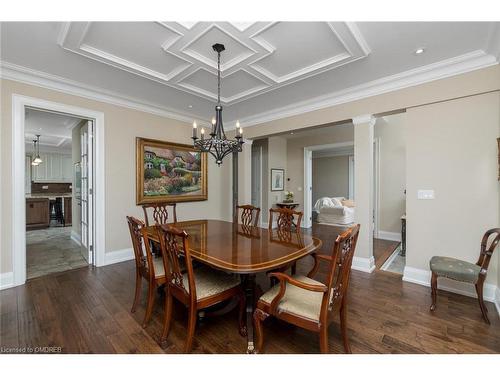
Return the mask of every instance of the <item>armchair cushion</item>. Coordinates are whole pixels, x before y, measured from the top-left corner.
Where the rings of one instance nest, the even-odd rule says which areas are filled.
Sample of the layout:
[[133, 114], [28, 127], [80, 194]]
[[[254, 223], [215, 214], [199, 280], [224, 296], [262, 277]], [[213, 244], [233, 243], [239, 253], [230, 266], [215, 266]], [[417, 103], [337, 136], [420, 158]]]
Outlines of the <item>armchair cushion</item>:
[[449, 257], [433, 256], [430, 261], [430, 269], [439, 276], [448, 278], [463, 282], [476, 283], [481, 269], [478, 265], [461, 260]]
[[[323, 293], [310, 291], [287, 283], [285, 293], [278, 305], [278, 312], [285, 312], [310, 319], [315, 321], [319, 321], [321, 304], [322, 303]], [[281, 286], [277, 284], [261, 296], [260, 300], [269, 305], [279, 292]], [[296, 275], [293, 278], [304, 283], [318, 285], [325, 285], [320, 282], [302, 275]]]
[[[221, 293], [240, 284], [239, 278], [232, 274], [228, 274], [205, 267], [201, 267], [194, 269], [194, 274], [196, 290], [197, 300], [199, 300]], [[189, 292], [189, 283], [187, 274], [183, 274], [183, 284], [185, 289]]]

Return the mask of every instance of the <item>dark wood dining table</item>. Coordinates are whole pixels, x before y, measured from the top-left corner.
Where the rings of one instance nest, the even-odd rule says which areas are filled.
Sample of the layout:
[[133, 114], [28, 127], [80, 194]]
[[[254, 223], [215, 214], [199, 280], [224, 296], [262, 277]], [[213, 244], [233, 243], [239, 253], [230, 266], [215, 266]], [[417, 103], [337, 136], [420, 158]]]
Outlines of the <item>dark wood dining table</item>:
[[[241, 275], [246, 297], [247, 331], [247, 352], [252, 353], [254, 349], [253, 311], [255, 306], [256, 290], [256, 274], [278, 269], [289, 265], [321, 248], [322, 244], [321, 240], [306, 234], [291, 232], [281, 232], [264, 228], [243, 225], [225, 221], [213, 220], [194, 220], [167, 224], [185, 230], [188, 234], [190, 252], [193, 259], [207, 266], [227, 272]], [[155, 227], [150, 225], [147, 229], [149, 239], [155, 242], [159, 241]]]

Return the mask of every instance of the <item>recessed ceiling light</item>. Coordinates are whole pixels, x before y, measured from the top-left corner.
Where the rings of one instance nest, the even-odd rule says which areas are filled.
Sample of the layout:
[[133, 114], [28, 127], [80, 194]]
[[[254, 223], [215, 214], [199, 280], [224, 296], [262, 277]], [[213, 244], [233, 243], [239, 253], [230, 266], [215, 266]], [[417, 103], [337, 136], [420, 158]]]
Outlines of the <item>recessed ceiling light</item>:
[[425, 52], [425, 49], [423, 48], [419, 48], [415, 50], [415, 54], [421, 54]]
[[191, 108], [189, 109], [193, 108], [193, 105], [188, 105], [188, 108]]

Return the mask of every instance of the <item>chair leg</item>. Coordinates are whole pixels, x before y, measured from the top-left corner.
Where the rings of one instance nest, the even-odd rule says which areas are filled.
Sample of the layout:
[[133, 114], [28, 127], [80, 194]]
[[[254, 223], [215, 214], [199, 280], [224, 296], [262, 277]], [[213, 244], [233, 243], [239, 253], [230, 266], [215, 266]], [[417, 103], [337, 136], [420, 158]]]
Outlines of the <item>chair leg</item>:
[[256, 337], [255, 336], [256, 341], [255, 346], [255, 353], [262, 353], [263, 347], [263, 339], [264, 341], [262, 322], [270, 315], [257, 308], [254, 312], [253, 316], [254, 320], [255, 331]]
[[341, 333], [345, 352], [350, 354], [352, 353], [349, 342], [347, 328], [347, 320], [346, 322], [347, 314], [347, 302], [346, 300], [347, 296], [344, 296], [340, 310], [340, 321]]
[[197, 319], [197, 310], [195, 305], [190, 305], [189, 308], [188, 324], [187, 337], [185, 347], [184, 349], [185, 353], [189, 353], [191, 351]]
[[167, 285], [166, 287], [165, 304], [165, 311], [163, 328], [160, 343], [163, 343], [167, 338], [169, 334], [171, 324], [172, 312], [172, 308], [173, 300], [169, 289]]
[[327, 354], [329, 353], [328, 342], [328, 326], [325, 324], [324, 326], [323, 324], [320, 330], [320, 350], [322, 354]]
[[246, 301], [245, 294], [243, 291], [238, 295], [239, 301], [239, 332], [241, 336], [245, 337], [247, 336], [246, 315]]
[[432, 311], [435, 311], [436, 307], [437, 293], [437, 279], [438, 275], [433, 272], [432, 271], [431, 283], [431, 287], [432, 303], [430, 307], [431, 312]]
[[477, 291], [479, 305], [484, 319], [487, 324], [490, 324], [490, 321], [488, 317], [487, 310], [486, 306], [483, 299], [483, 282], [479, 282], [475, 285], [476, 289], [476, 293]]
[[144, 328], [145, 328], [151, 317], [154, 303], [155, 295], [155, 284], [153, 283], [149, 283], [148, 290], [148, 297], [146, 311], [142, 326]]
[[135, 313], [137, 305], [140, 299], [142, 283], [142, 277], [139, 272], [136, 272], [136, 280], [135, 291], [135, 295], [132, 308], [130, 312]]

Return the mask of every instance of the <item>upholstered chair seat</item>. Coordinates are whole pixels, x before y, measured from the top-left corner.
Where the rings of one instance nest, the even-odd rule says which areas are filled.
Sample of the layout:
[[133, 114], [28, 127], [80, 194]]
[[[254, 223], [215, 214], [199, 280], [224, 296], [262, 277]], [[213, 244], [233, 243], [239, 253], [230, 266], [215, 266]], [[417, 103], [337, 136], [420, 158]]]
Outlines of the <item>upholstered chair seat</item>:
[[[277, 313], [285, 312], [306, 318], [315, 321], [319, 321], [321, 307], [323, 295], [325, 293], [311, 291], [295, 286], [291, 284], [287, 284], [285, 292], [277, 307]], [[270, 305], [272, 301], [280, 291], [280, 285], [278, 283], [260, 297], [260, 301]], [[295, 275], [292, 279], [305, 283], [315, 285], [325, 285], [320, 282], [302, 275]]]
[[478, 279], [481, 268], [480, 266], [469, 262], [449, 257], [435, 256], [430, 259], [430, 268], [437, 276], [444, 277], [459, 281], [471, 283], [476, 283]]
[[153, 264], [155, 275], [159, 277], [160, 276], [165, 276], [165, 272], [162, 258], [160, 257], [154, 257], [153, 260]]
[[[240, 285], [241, 281], [237, 276], [220, 272], [205, 267], [201, 267], [194, 270], [194, 275], [197, 301], [201, 300], [205, 298], [213, 296]], [[187, 274], [184, 274], [183, 281], [184, 287], [189, 294], [189, 283]]]
[[481, 248], [479, 258], [475, 264], [465, 261], [449, 257], [435, 256], [430, 259], [431, 279], [431, 289], [432, 303], [429, 310], [436, 311], [438, 277], [443, 277], [462, 282], [471, 283], [475, 285], [475, 287], [481, 312], [486, 323], [490, 324], [487, 312], [487, 308], [484, 302], [483, 293], [483, 288], [487, 273], [489, 263], [494, 251], [500, 242], [500, 228], [493, 228], [486, 231], [481, 241]]

